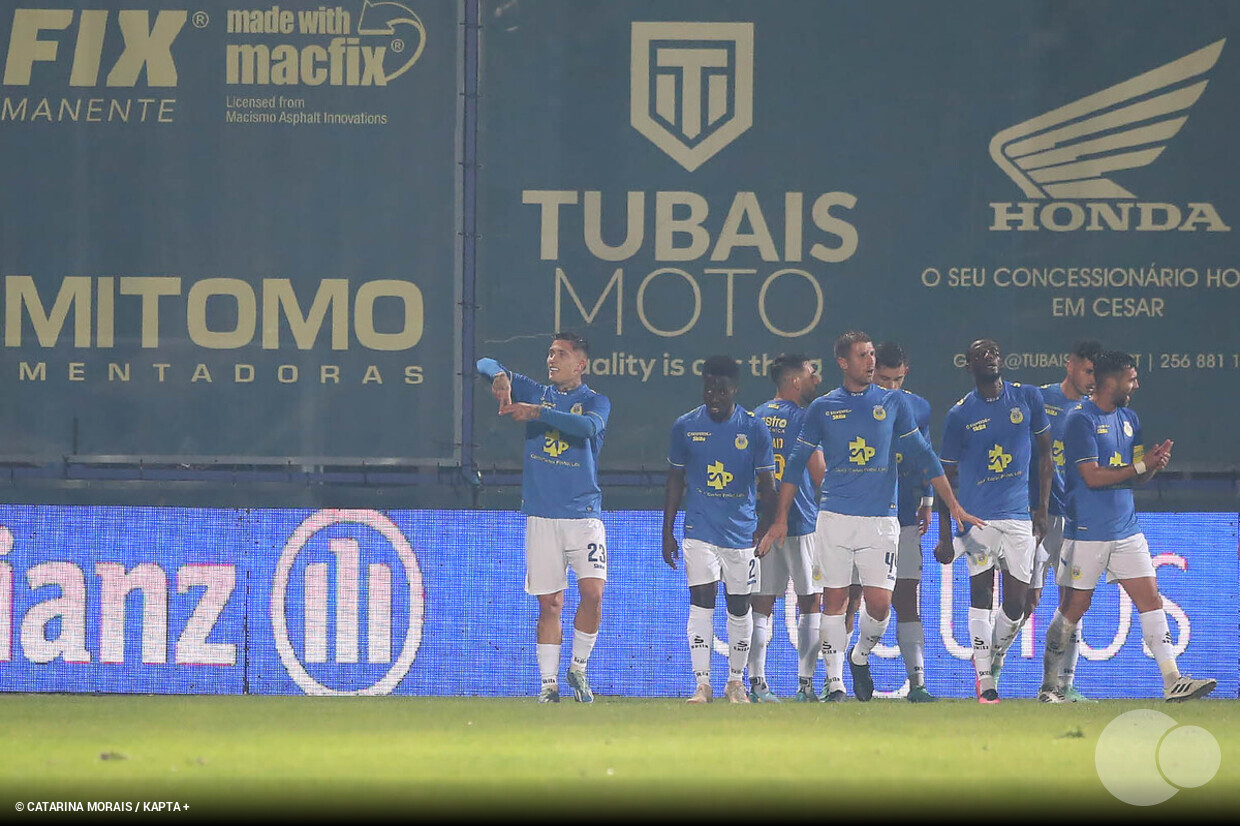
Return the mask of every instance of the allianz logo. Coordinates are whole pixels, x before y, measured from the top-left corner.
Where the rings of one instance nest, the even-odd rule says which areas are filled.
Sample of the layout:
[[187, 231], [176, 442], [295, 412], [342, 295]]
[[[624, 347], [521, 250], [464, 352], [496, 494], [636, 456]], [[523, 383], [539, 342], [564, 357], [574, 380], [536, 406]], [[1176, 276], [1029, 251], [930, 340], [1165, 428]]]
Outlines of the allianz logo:
[[1111, 175], [1152, 164], [1186, 123], [1189, 112], [1206, 90], [1208, 73], [1215, 65], [1226, 41], [1222, 39], [1183, 57], [999, 132], [990, 141], [990, 156], [1030, 200], [1013, 202], [991, 202], [991, 231], [1194, 231], [1223, 232], [1231, 230], [1211, 203], [1193, 202], [1183, 204], [1143, 201], [1115, 180]]
[[[196, 665], [238, 666], [238, 652], [257, 624], [253, 615], [238, 623], [237, 612], [251, 610], [244, 597], [245, 570], [228, 563], [144, 561], [129, 565], [115, 561], [97, 561], [90, 565], [67, 560], [40, 561], [22, 570], [16, 561], [24, 555], [10, 528], [0, 524], [0, 665], [19, 659], [38, 666], [58, 661], [68, 664]], [[421, 642], [425, 598], [418, 562], [407, 537], [387, 516], [373, 510], [323, 510], [313, 513], [298, 526], [281, 549], [272, 578], [269, 606], [273, 643], [283, 668], [302, 691], [312, 695], [389, 694], [409, 672]]]

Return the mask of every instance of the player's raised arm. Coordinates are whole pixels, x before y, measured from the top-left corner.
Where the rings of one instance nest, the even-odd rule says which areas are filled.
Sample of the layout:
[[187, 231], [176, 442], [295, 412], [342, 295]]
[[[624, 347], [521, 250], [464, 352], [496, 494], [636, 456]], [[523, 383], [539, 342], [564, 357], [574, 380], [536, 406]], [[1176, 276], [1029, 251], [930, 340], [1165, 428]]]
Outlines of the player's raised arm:
[[505, 406], [512, 404], [512, 386], [508, 373], [498, 361], [487, 357], [479, 359], [476, 363], [478, 373], [490, 380], [492, 393], [500, 408], [501, 415]]

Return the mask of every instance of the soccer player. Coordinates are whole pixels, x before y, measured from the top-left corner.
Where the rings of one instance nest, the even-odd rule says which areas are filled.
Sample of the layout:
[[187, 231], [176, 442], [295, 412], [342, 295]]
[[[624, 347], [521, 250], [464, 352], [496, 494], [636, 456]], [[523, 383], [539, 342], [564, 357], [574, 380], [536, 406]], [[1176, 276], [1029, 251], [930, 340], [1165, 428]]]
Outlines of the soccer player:
[[538, 703], [559, 703], [558, 675], [562, 641], [561, 614], [568, 567], [574, 570], [581, 598], [574, 618], [574, 634], [567, 680], [577, 702], [593, 703], [593, 694], [586, 676], [586, 666], [598, 635], [607, 569], [605, 529], [600, 519], [601, 493], [597, 478], [598, 460], [610, 411], [610, 400], [583, 384], [582, 377], [587, 362], [588, 342], [575, 332], [556, 332], [546, 359], [549, 386], [510, 371], [491, 358], [478, 359], [477, 372], [491, 380], [492, 393], [500, 405], [498, 413], [525, 424], [522, 488], [522, 509], [526, 516], [526, 592], [537, 597], [539, 606], [536, 653], [541, 680]]
[[[812, 683], [819, 649], [820, 590], [813, 580], [813, 539], [818, 492], [826, 468], [821, 453], [816, 451], [809, 460], [806, 472], [799, 481], [799, 488], [789, 515], [789, 536], [761, 558], [759, 590], [751, 597], [753, 631], [749, 658], [750, 700], [756, 702], [780, 702], [765, 679], [766, 650], [770, 639], [771, 617], [777, 596], [783, 595], [791, 577], [799, 611], [797, 644], [798, 656], [798, 687], [794, 699], [799, 702], [817, 702]], [[760, 406], [754, 412], [770, 429], [775, 462], [775, 480], [782, 480], [782, 470], [802, 425], [805, 409], [815, 398], [821, 378], [814, 364], [802, 354], [786, 354], [776, 357], [769, 369], [769, 375], [777, 389], [776, 397]]]
[[713, 696], [710, 678], [715, 603], [720, 579], [724, 581], [729, 649], [729, 676], [724, 693], [731, 703], [750, 703], [743, 684], [753, 626], [749, 598], [760, 582], [755, 537], [759, 525], [755, 507], [755, 485], [763, 506], [762, 526], [768, 525], [774, 494], [774, 461], [770, 432], [762, 420], [736, 403], [739, 373], [737, 362], [728, 356], [712, 356], [703, 363], [703, 405], [677, 419], [671, 431], [664, 509], [662, 551], [664, 561], [674, 570], [680, 549], [674, 534], [674, 521], [684, 496], [685, 505], [683, 554], [690, 601], [687, 633], [696, 685], [688, 703], [709, 703]]
[[[960, 499], [969, 510], [987, 520], [986, 528], [969, 529], [953, 540], [950, 525], [944, 519], [940, 526], [940, 541], [935, 550], [936, 559], [948, 565], [961, 555], [966, 556], [970, 579], [969, 629], [972, 637], [977, 699], [985, 705], [1000, 702], [992, 663], [1001, 661], [1023, 621], [1027, 593], [1032, 577], [1037, 544], [1046, 532], [1051, 470], [1049, 423], [1041, 391], [1035, 386], [1003, 381], [1001, 349], [992, 339], [975, 340], [966, 351], [966, 364], [977, 386], [947, 413], [940, 455], [951, 479], [959, 478]], [[1041, 480], [1036, 508], [1030, 511], [1029, 466], [1036, 441]], [[1002, 569], [1002, 606], [996, 617], [992, 612], [995, 564]]]
[[1139, 417], [1127, 406], [1139, 385], [1134, 357], [1122, 351], [1103, 351], [1094, 358], [1094, 388], [1088, 400], [1068, 415], [1065, 435], [1067, 518], [1056, 582], [1068, 592], [1048, 628], [1044, 660], [1044, 676], [1038, 699], [1052, 704], [1065, 702], [1062, 662], [1080, 621], [1089, 606], [1099, 577], [1105, 570], [1109, 582], [1119, 581], [1139, 613], [1143, 639], [1162, 673], [1165, 701], [1178, 702], [1207, 696], [1218, 684], [1215, 679], [1195, 679], [1179, 672], [1148, 545], [1137, 521], [1132, 486], [1146, 483], [1169, 464], [1173, 442], [1169, 439], [1145, 451]]
[[[897, 617], [897, 641], [909, 680], [908, 701], [920, 703], [936, 701], [924, 684], [924, 632], [919, 612], [918, 593], [922, 571], [922, 537], [928, 529], [934, 500], [931, 487], [922, 471], [903, 461], [903, 456], [897, 452], [895, 457], [898, 467], [897, 517], [900, 527], [896, 567], [896, 580], [891, 602]], [[879, 387], [904, 393], [919, 431], [929, 440], [930, 404], [924, 398], [903, 388], [909, 369], [909, 361], [904, 349], [894, 342], [883, 342], [875, 349], [876, 365], [873, 380]]]
[[[1087, 340], [1075, 343], [1067, 357], [1064, 380], [1043, 385], [1041, 389], [1051, 427], [1050, 433], [1053, 470], [1049, 504], [1047, 534], [1038, 546], [1033, 577], [1028, 594], [1022, 626], [1035, 611], [1039, 603], [1046, 572], [1054, 573], [1057, 569], [1064, 534], [1065, 506], [1064, 481], [1064, 436], [1068, 414], [1080, 408], [1094, 387], [1094, 359], [1102, 349], [1100, 342]], [[1071, 702], [1093, 702], [1080, 693], [1074, 685], [1074, 675], [1079, 653], [1081, 634], [1079, 623], [1062, 660], [1063, 671], [1060, 676], [1064, 696]], [[1037, 463], [1030, 463], [1031, 506], [1035, 505], [1040, 483]], [[1066, 589], [1060, 589], [1060, 604], [1066, 599]]]
[[758, 545], [760, 555], [788, 535], [788, 515], [797, 492], [799, 480], [813, 451], [822, 446], [826, 468], [815, 531], [815, 556], [824, 584], [820, 633], [827, 670], [826, 700], [843, 700], [842, 665], [848, 638], [844, 616], [854, 564], [860, 577], [865, 607], [860, 613], [858, 641], [847, 653], [856, 698], [869, 701], [874, 691], [868, 655], [884, 634], [890, 618], [891, 592], [895, 584], [899, 527], [896, 515], [897, 467], [893, 457], [897, 451], [915, 466], [927, 468], [932, 484], [955, 518], [969, 524], [984, 524], [962, 509], [944, 478], [942, 468], [929, 443], [918, 429], [904, 394], [872, 385], [876, 354], [871, 337], [860, 331], [847, 331], [836, 341], [834, 351], [843, 379], [842, 385], [814, 401], [808, 409], [794, 449], [785, 466], [774, 521]]

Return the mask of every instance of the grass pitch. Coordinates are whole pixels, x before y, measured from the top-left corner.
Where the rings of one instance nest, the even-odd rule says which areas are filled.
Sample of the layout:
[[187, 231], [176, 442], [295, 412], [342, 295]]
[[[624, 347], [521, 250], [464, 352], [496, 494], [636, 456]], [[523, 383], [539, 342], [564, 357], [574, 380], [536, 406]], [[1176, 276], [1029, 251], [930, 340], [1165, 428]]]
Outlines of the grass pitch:
[[[532, 699], [2, 695], [0, 703], [0, 812], [38, 801], [175, 801], [191, 808], [172, 817], [211, 819], [257, 813], [313, 819], [501, 816], [552, 821], [574, 812], [587, 822], [670, 815], [728, 821], [802, 814], [833, 821], [838, 815], [917, 816], [919, 821], [966, 813], [998, 823], [1035, 817], [1052, 824], [1074, 812], [1141, 820], [1224, 815], [1240, 805], [1240, 718], [1235, 701], [1213, 700], [1177, 705], [1140, 701], [1109, 701], [1090, 705], [1042, 706], [1031, 700], [1006, 700], [996, 707], [948, 699], [929, 706], [882, 699], [870, 703], [688, 706], [679, 700], [600, 698], [592, 705], [537, 705]], [[1118, 715], [1136, 708], [1152, 708], [1211, 733], [1221, 747], [1221, 765], [1213, 779], [1155, 806], [1137, 807], [1115, 800], [1100, 783], [1095, 765], [1095, 747], [1101, 730]]]

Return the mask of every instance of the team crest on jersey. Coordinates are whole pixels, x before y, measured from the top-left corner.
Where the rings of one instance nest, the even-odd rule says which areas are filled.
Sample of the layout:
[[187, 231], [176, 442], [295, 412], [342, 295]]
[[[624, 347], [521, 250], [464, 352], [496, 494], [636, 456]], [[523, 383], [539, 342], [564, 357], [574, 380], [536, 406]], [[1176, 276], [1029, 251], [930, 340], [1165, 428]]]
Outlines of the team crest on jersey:
[[742, 433], [737, 435], [734, 442], [736, 449], [741, 450], [745, 450], [749, 444], [747, 436]]
[[876, 420], [883, 421], [886, 417], [887, 413], [884, 407], [880, 405], [876, 405], [873, 410], [873, 415]]
[[578, 415], [582, 414], [583, 408], [581, 403], [574, 403], [569, 411], [573, 414]]
[[1126, 420], [1123, 424], [1123, 429], [1125, 436], [1131, 438], [1133, 435], [1133, 429], [1131, 423]]
[[1082, 569], [1078, 566], [1073, 566], [1072, 571], [1072, 578], [1075, 580], [1079, 580], [1082, 576]]
[[1024, 419], [1023, 411], [1018, 407], [1013, 407], [1010, 412], [1010, 421], [1014, 424], [1020, 424]]

